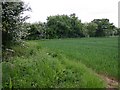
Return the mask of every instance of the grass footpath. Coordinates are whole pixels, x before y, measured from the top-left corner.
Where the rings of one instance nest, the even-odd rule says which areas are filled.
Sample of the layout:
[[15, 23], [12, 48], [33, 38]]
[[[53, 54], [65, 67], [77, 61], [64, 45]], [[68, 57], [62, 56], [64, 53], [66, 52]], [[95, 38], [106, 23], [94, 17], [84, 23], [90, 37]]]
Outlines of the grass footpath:
[[[104, 79], [96, 74], [99, 73], [103, 73], [115, 78], [117, 78], [117, 72], [116, 68], [117, 62], [117, 46], [116, 39], [118, 38], [97, 38], [99, 39], [92, 38], [88, 39], [86, 38], [84, 39], [73, 39], [53, 40], [48, 40], [40, 41], [42, 40], [34, 41], [27, 41], [24, 47], [17, 46], [13, 47], [13, 48], [16, 52], [14, 56], [7, 61], [2, 62], [3, 75], [3, 87], [16, 88], [103, 88], [107, 87], [107, 83], [103, 80]], [[113, 72], [115, 73], [110, 73]]]

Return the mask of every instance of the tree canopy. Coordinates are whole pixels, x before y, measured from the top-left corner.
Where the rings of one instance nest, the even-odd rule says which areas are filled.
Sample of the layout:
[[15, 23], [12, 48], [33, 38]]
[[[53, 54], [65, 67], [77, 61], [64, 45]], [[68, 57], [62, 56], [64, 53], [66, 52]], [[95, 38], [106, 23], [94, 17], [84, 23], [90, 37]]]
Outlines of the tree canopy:
[[47, 34], [47, 38], [65, 38], [69, 37], [67, 38], [76, 37], [83, 36], [82, 33], [82, 23], [81, 22], [75, 14], [71, 14], [70, 16], [66, 15], [62, 15], [50, 16], [47, 18], [47, 28], [46, 32]]
[[20, 16], [22, 15], [24, 11], [28, 11], [32, 9], [23, 3], [25, 2], [20, 1], [22, 2], [8, 2], [4, 1], [3, 3], [2, 1], [2, 44], [3, 48], [8, 47], [15, 42], [20, 42], [22, 35], [22, 31], [21, 27], [22, 23], [23, 22], [28, 18], [29, 18], [28, 16], [22, 17], [24, 16]]
[[24, 11], [28, 11], [32, 9], [27, 5], [23, 4], [25, 3], [21, 1], [22, 2], [2, 2], [2, 45], [4, 48], [8, 47], [8, 49], [10, 45], [16, 42], [20, 42], [22, 38], [23, 39], [30, 39], [28, 40], [43, 39], [62, 38], [69, 38], [86, 37], [102, 37], [107, 36], [118, 35], [120, 30], [111, 23], [110, 24], [109, 19], [95, 19], [92, 21], [88, 23], [82, 23], [80, 19], [77, 17], [75, 13], [68, 15], [62, 14], [64, 15], [56, 15], [47, 17], [47, 21], [46, 23], [44, 22], [31, 23], [23, 22], [30, 17], [27, 16], [23, 17], [22, 15]]

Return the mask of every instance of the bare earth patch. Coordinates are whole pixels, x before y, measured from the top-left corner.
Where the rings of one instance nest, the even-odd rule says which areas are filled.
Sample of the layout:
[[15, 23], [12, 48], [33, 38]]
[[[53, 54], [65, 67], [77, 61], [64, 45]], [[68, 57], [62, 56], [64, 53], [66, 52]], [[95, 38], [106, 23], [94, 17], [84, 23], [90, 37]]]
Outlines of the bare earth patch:
[[[109, 77], [99, 74], [97, 75], [102, 78], [107, 84], [107, 87], [106, 88], [118, 88], [118, 81]], [[112, 89], [112, 90], [113, 90], [114, 89]]]

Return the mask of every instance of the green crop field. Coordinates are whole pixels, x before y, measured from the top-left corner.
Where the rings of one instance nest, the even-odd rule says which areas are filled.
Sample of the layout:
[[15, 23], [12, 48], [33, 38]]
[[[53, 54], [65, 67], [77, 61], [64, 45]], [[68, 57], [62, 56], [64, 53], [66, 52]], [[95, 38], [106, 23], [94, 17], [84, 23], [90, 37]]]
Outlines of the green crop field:
[[51, 50], [57, 52], [61, 52], [61, 54], [66, 55], [66, 57], [72, 60], [72, 59], [78, 61], [79, 61], [84, 64], [88, 67], [94, 69], [96, 72], [103, 73], [109, 76], [113, 76], [113, 77], [117, 78], [118, 74], [118, 68], [117, 70], [118, 66], [118, 42], [117, 38], [85, 38], [81, 39], [70, 39], [66, 40], [68, 39], [62, 40], [54, 40], [44, 41], [40, 42], [40, 45], [43, 47], [49, 48]]
[[34, 88], [39, 88], [37, 87], [46, 88], [103, 88], [107, 87], [107, 83], [101, 76], [100, 78], [101, 75], [107, 77], [117, 80], [118, 78], [118, 37], [110, 37], [108, 38], [92, 38], [62, 39], [41, 40], [39, 40], [27, 41], [24, 46], [25, 47], [15, 46], [13, 48], [16, 53], [12, 58], [10, 58], [8, 62], [4, 61], [3, 63], [2, 61], [3, 71], [3, 87], [7, 87], [12, 88], [12, 87], [17, 88], [15, 87]]

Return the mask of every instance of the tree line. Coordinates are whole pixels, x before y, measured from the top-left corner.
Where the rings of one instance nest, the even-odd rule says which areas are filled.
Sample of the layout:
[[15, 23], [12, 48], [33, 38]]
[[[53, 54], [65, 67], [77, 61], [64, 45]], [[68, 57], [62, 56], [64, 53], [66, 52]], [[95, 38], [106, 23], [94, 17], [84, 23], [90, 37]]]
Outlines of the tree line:
[[69, 38], [86, 37], [99, 37], [114, 36], [119, 35], [119, 30], [114, 24], [109, 22], [109, 19], [95, 19], [92, 21], [88, 23], [82, 23], [81, 20], [79, 20], [75, 13], [72, 14], [68, 16], [69, 15], [59, 15], [51, 16], [47, 17], [47, 22], [45, 23], [40, 22], [31, 24], [30, 23], [28, 24], [29, 23], [24, 23], [26, 27], [27, 28], [23, 28], [28, 31], [29, 35], [26, 35], [28, 36], [24, 39], [39, 39], [43, 38], [45, 39], [62, 38]]
[[119, 35], [120, 29], [116, 27], [115, 26], [114, 24], [109, 22], [109, 19], [95, 19], [92, 21], [88, 23], [82, 23], [80, 19], [77, 17], [75, 13], [74, 13], [70, 15], [59, 15], [51, 16], [47, 17], [47, 22], [28, 23], [24, 21], [30, 17], [27, 16], [23, 17], [22, 15], [24, 11], [30, 11], [31, 9], [29, 6], [24, 4], [24, 2], [7, 2], [3, 1], [1, 5], [2, 5], [2, 43], [2, 47], [5, 48], [9, 48], [12, 44], [17, 43], [19, 43], [23, 40], [21, 39], [32, 40], [45, 39], [64, 38], [71, 38], [90, 37], [99, 37], [114, 36]]

